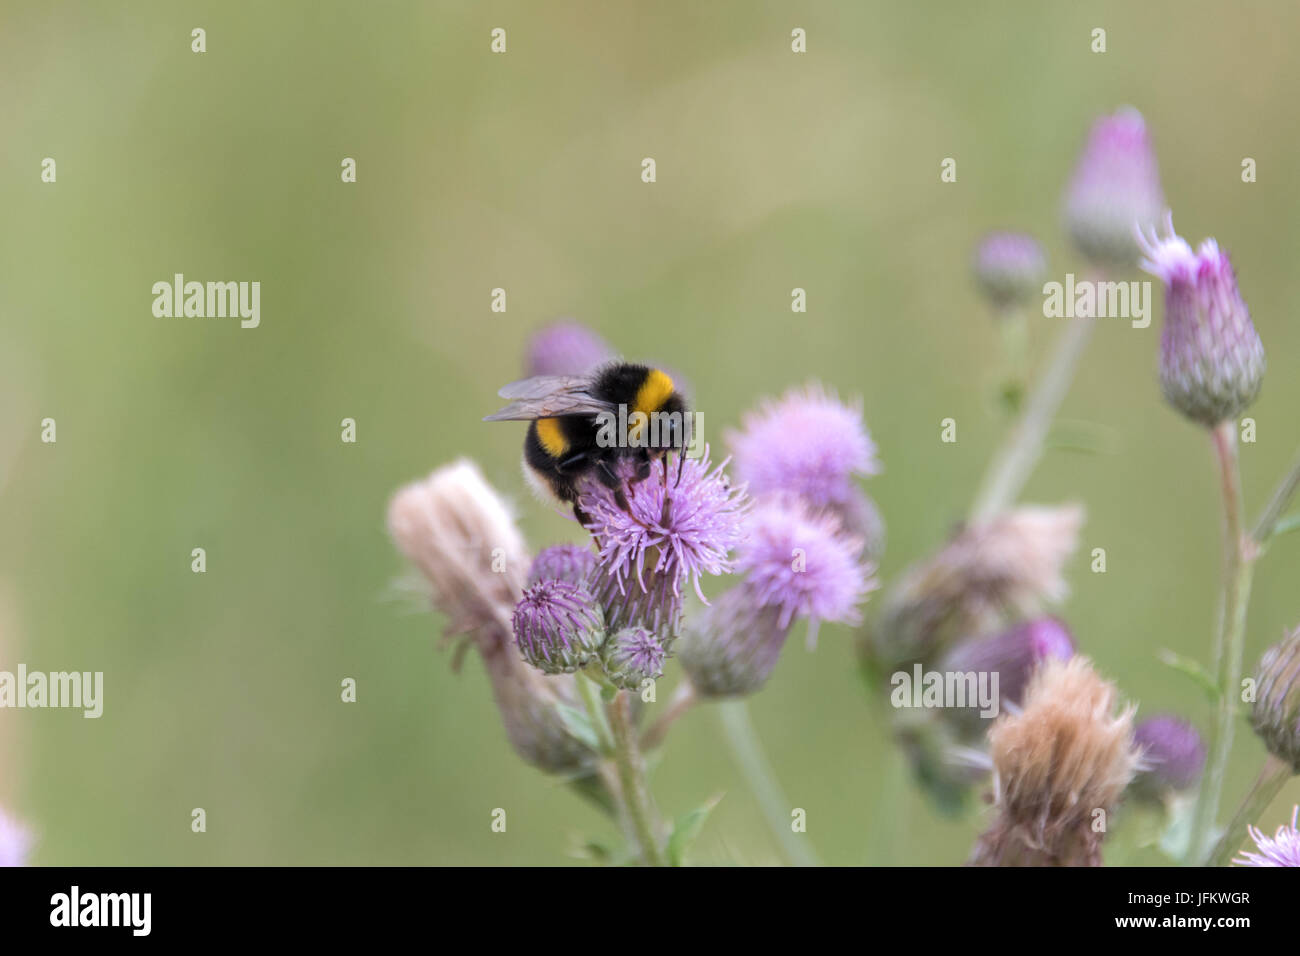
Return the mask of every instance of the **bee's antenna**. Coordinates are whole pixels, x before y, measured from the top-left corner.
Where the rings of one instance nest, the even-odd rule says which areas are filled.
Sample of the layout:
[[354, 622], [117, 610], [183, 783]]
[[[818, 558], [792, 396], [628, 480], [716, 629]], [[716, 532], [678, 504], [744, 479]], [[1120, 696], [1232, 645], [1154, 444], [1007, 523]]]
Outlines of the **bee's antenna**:
[[677, 478], [674, 487], [679, 486], [683, 475], [685, 456], [684, 451], [678, 451], [679, 460], [679, 464]]

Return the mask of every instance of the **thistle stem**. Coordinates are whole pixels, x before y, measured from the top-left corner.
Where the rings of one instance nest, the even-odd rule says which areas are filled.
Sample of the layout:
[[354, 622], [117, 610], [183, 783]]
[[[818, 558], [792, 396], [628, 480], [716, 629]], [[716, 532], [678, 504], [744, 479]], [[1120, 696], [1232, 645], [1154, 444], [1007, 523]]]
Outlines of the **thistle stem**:
[[820, 865], [819, 859], [809, 844], [791, 829], [791, 807], [765, 755], [750, 716], [747, 704], [743, 699], [722, 701], [717, 707], [732, 750], [738, 761], [743, 775], [759, 803], [771, 829], [791, 863], [797, 866], [815, 867]]
[[639, 845], [642, 861], [648, 866], [662, 866], [666, 865], [659, 839], [657, 817], [646, 781], [644, 763], [637, 745], [630, 712], [630, 697], [626, 691], [619, 691], [609, 704], [608, 710], [614, 742], [613, 756], [618, 770], [622, 802]]
[[1244, 534], [1242, 496], [1234, 421], [1218, 425], [1211, 434], [1219, 466], [1224, 510], [1223, 535], [1224, 558], [1222, 596], [1213, 656], [1217, 692], [1217, 712], [1211, 731], [1207, 764], [1197, 799], [1187, 862], [1194, 865], [1206, 862], [1209, 854], [1235, 728], [1237, 691], [1241, 677], [1246, 617], [1257, 545]]
[[1249, 824], [1257, 820], [1295, 772], [1290, 766], [1269, 754], [1252, 788], [1242, 801], [1223, 834], [1215, 846], [1208, 862], [1210, 866], [1227, 866], [1241, 843]]
[[698, 702], [698, 697], [692, 684], [683, 677], [667, 707], [646, 732], [642, 734], [640, 744], [642, 751], [653, 749], [662, 743], [672, 725]]
[[1096, 317], [1070, 319], [1060, 336], [1048, 366], [1028, 397], [1022, 414], [988, 469], [971, 513], [972, 521], [987, 520], [1003, 510], [1016, 499], [1041, 455], [1049, 428], [1065, 396], [1096, 323]]

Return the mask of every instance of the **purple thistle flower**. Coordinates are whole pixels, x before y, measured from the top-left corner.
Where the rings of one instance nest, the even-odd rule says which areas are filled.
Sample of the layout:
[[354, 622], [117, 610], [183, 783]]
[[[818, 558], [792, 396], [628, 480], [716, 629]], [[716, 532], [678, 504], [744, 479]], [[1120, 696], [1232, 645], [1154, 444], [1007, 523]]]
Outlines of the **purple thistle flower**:
[[1191, 723], [1173, 715], [1158, 715], [1139, 723], [1134, 732], [1134, 741], [1142, 752], [1134, 785], [1147, 794], [1157, 794], [1165, 790], [1186, 790], [1199, 780], [1206, 761], [1206, 751], [1200, 735]]
[[1265, 369], [1264, 349], [1239, 290], [1231, 263], [1212, 238], [1204, 241], [1196, 252], [1174, 230], [1171, 216], [1165, 217], [1166, 236], [1140, 234], [1143, 269], [1163, 280], [1166, 287], [1165, 320], [1161, 335], [1160, 380], [1165, 397], [1178, 410], [1196, 422], [1213, 427], [1245, 410], [1259, 394]]
[[562, 544], [545, 548], [536, 555], [530, 568], [528, 581], [530, 585], [545, 580], [557, 580], [581, 586], [587, 582], [596, 565], [596, 556], [589, 547], [572, 544]]
[[733, 486], [723, 471], [729, 459], [713, 468], [706, 445], [702, 458], [660, 463], [645, 480], [626, 485], [627, 512], [619, 506], [613, 491], [596, 481], [587, 481], [578, 501], [598, 550], [598, 565], [591, 582], [611, 630], [640, 625], [656, 633], [668, 648], [678, 631], [686, 581], [707, 604], [698, 582], [704, 574], [721, 575], [733, 570], [728, 555], [743, 537], [743, 521], [748, 505], [744, 488]]
[[778, 626], [787, 628], [795, 616], [809, 618], [811, 639], [818, 622], [828, 621], [858, 624], [860, 619], [858, 606], [869, 591], [878, 586], [872, 575], [874, 567], [861, 562], [861, 543], [842, 534], [840, 524], [833, 516], [813, 512], [797, 499], [766, 503], [756, 509], [749, 524], [749, 537], [737, 556], [736, 569], [758, 605], [778, 609]]
[[1290, 826], [1279, 826], [1273, 838], [1268, 837], [1254, 825], [1248, 828], [1249, 834], [1255, 842], [1259, 852], [1242, 852], [1233, 862], [1241, 866], [1260, 867], [1300, 867], [1300, 830], [1297, 825], [1300, 814], [1300, 806], [1296, 806], [1293, 810]]
[[662, 675], [667, 653], [661, 642], [649, 631], [640, 627], [622, 629], [610, 636], [601, 650], [601, 659], [606, 675], [615, 686], [630, 690], [638, 690], [644, 681], [657, 679]]
[[851, 498], [854, 476], [877, 474], [880, 470], [875, 447], [863, 423], [861, 407], [845, 404], [817, 383], [812, 383], [802, 389], [790, 389], [778, 401], [767, 400], [745, 417], [743, 431], [727, 433], [739, 478], [746, 482], [751, 495], [794, 494], [816, 507], [841, 507]]
[[[1040, 663], [1049, 658], [1068, 660], [1075, 654], [1075, 643], [1067, 627], [1056, 618], [1045, 616], [1029, 620], [990, 636], [973, 638], [960, 642], [947, 654], [939, 670], [946, 673], [997, 673], [999, 698], [1016, 705], [1021, 704], [1026, 687]], [[978, 713], [978, 707], [972, 707], [973, 712]]]
[[576, 671], [595, 659], [605, 636], [600, 610], [587, 588], [562, 581], [544, 580], [529, 587], [515, 607], [512, 624], [518, 648], [526, 661], [546, 673], [555, 674]]
[[873, 566], [862, 560], [859, 541], [845, 536], [833, 515], [811, 512], [805, 504], [794, 498], [770, 501], [757, 508], [749, 523], [749, 536], [737, 553], [736, 569], [743, 581], [723, 594], [715, 604], [690, 620], [677, 655], [697, 691], [706, 696], [730, 696], [754, 692], [767, 682], [796, 618], [808, 618], [810, 644], [820, 621], [859, 622], [858, 605], [877, 584], [872, 576]]
[[18, 867], [25, 866], [34, 841], [29, 830], [0, 808], [0, 867]]
[[992, 232], [983, 237], [976, 249], [974, 268], [976, 278], [982, 291], [996, 308], [1003, 309], [1030, 301], [1040, 293], [1047, 270], [1047, 258], [1041, 244], [1030, 235], [1011, 232]]
[[1066, 193], [1065, 204], [1065, 225], [1074, 242], [1089, 259], [1098, 265], [1128, 267], [1136, 260], [1138, 250], [1134, 240], [1134, 227], [1147, 228], [1157, 223], [1165, 207], [1156, 157], [1142, 115], [1134, 109], [1127, 107], [1095, 121]]
[[600, 336], [583, 324], [573, 319], [560, 319], [541, 328], [530, 339], [525, 363], [527, 376], [579, 374], [616, 357], [613, 349]]

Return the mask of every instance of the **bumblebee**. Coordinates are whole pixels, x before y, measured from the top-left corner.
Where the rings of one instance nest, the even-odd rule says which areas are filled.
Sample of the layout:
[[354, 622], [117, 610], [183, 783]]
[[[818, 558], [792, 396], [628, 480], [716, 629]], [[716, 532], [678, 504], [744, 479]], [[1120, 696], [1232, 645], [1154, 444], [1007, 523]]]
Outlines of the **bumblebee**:
[[681, 452], [689, 442], [689, 411], [686, 401], [677, 391], [671, 377], [662, 370], [639, 364], [612, 362], [579, 376], [539, 376], [505, 385], [498, 394], [513, 401], [484, 421], [530, 421], [523, 450], [524, 472], [534, 487], [573, 507], [580, 523], [584, 519], [577, 502], [582, 482], [591, 477], [613, 490], [619, 507], [628, 510], [624, 486], [647, 479], [655, 462], [674, 450]]

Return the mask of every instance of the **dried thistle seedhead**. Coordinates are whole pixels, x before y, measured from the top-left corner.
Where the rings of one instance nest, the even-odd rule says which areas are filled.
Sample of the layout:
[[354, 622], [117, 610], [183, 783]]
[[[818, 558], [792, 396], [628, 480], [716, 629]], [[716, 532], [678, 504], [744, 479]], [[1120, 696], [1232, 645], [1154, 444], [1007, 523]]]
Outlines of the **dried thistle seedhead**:
[[990, 755], [993, 763], [997, 819], [978, 842], [972, 862], [978, 865], [1100, 865], [1100, 843], [1104, 833], [1104, 822], [1136, 770], [1138, 757], [1133, 738], [1133, 706], [1117, 709], [1117, 689], [1098, 675], [1086, 658], [1077, 656], [1069, 660], [1047, 659], [1029, 683], [1022, 712], [1002, 716], [989, 732]]
[[525, 584], [529, 561], [521, 536], [508, 507], [485, 480], [475, 463], [462, 459], [433, 471], [427, 478], [404, 486], [393, 495], [388, 508], [388, 526], [396, 546], [417, 566], [432, 587], [434, 605], [449, 618], [448, 633], [470, 633], [485, 655], [494, 652], [499, 644], [511, 641], [510, 618]]
[[388, 526], [396, 545], [419, 569], [432, 587], [433, 604], [449, 619], [447, 633], [466, 634], [481, 653], [510, 742], [523, 760], [551, 772], [573, 770], [592, 760], [592, 753], [569, 733], [556, 706], [576, 699], [571, 676], [547, 677], [524, 662], [513, 636], [510, 619], [524, 588], [529, 562], [522, 538], [504, 501], [487, 483], [474, 463], [460, 459], [397, 491], [389, 503]]

